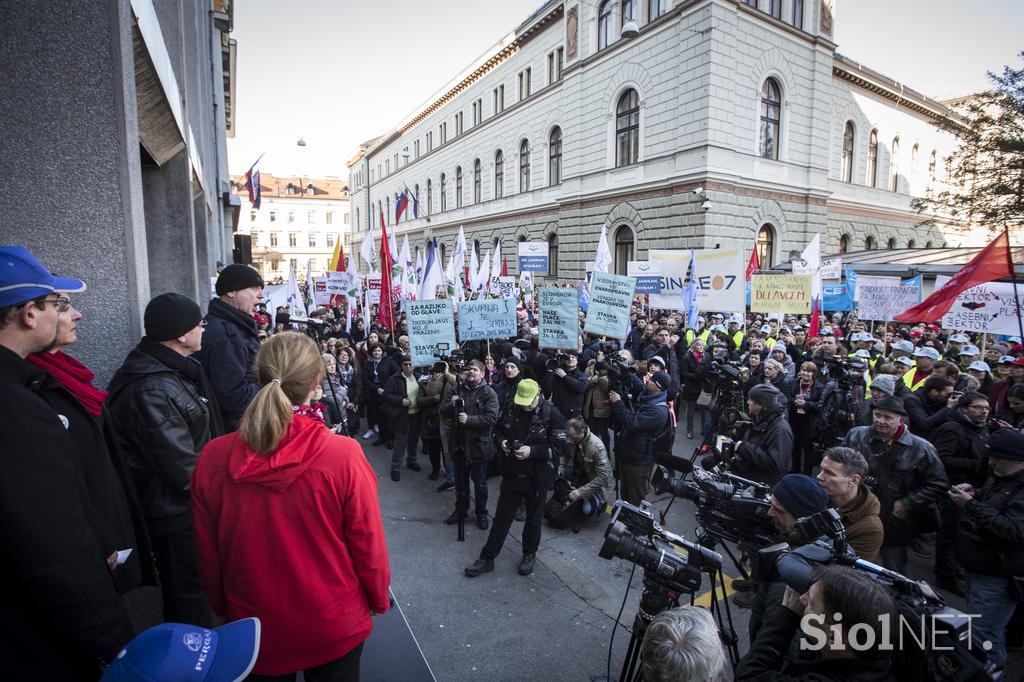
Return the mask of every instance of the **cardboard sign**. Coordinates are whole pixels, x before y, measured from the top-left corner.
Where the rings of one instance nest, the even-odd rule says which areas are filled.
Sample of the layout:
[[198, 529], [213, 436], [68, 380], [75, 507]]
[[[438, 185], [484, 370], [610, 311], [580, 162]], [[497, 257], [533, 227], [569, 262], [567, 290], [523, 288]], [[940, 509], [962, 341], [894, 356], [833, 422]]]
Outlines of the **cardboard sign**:
[[511, 276], [499, 276], [497, 280], [499, 295], [500, 298], [505, 299], [513, 298], [515, 296], [516, 284], [516, 278]]
[[[1002, 335], [1019, 336], [1018, 314], [1024, 315], [1024, 284], [1017, 284], [1019, 301], [1015, 301], [1013, 284], [1006, 282], [988, 282], [963, 291], [958, 295], [950, 309], [940, 322], [942, 328], [974, 332], [985, 332]], [[935, 284], [936, 291], [946, 284], [950, 278], [946, 276], [937, 276]]]
[[459, 304], [458, 337], [462, 341], [515, 337], [516, 333], [517, 320], [516, 315], [516, 301], [512, 298], [471, 301], [465, 301]]
[[842, 275], [842, 257], [837, 256], [829, 258], [822, 258], [819, 272], [822, 280], [839, 280]]
[[537, 297], [539, 305], [538, 316], [539, 336], [538, 341], [541, 348], [577, 350], [579, 325], [578, 318], [579, 305], [577, 288], [544, 287], [537, 290]]
[[750, 308], [751, 312], [810, 314], [812, 302], [811, 289], [812, 275], [753, 275], [751, 282], [751, 303]]
[[920, 291], [919, 287], [913, 286], [879, 286], [859, 284], [860, 300], [858, 307], [858, 318], [863, 320], [886, 321], [916, 305], [919, 301]]
[[585, 322], [585, 332], [624, 340], [630, 327], [630, 316], [636, 281], [634, 277], [607, 274], [598, 272], [593, 276], [587, 314]]
[[518, 249], [519, 268], [520, 272], [547, 272], [549, 267], [549, 247], [547, 242], [540, 241], [538, 242], [519, 242]]
[[411, 301], [407, 303], [408, 334], [411, 354], [414, 366], [428, 366], [433, 364], [437, 358], [438, 343], [447, 349], [446, 354], [457, 347], [454, 328], [454, 315], [451, 301], [446, 299]]

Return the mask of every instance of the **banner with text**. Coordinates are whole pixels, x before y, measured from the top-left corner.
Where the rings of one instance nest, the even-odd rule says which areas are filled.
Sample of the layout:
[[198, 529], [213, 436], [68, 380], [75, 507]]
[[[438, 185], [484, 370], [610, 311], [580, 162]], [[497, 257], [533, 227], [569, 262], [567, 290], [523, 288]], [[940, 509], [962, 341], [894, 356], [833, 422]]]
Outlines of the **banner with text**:
[[858, 306], [858, 318], [863, 320], [890, 321], [895, 316], [918, 304], [920, 299], [920, 288], [916, 286], [880, 286], [859, 284], [860, 300]]
[[627, 261], [627, 274], [632, 277], [636, 277], [636, 294], [656, 294], [660, 293], [662, 284], [660, 271], [656, 265], [650, 261]]
[[649, 250], [650, 263], [659, 270], [661, 277], [661, 291], [657, 294], [650, 294], [649, 303], [652, 308], [658, 308], [674, 310], [685, 310], [682, 294], [690, 259], [690, 249], [682, 250]]
[[578, 331], [579, 327], [578, 316], [579, 307], [578, 292], [576, 288], [563, 288], [546, 287], [536, 290], [539, 307], [539, 329], [538, 342], [540, 348], [567, 349], [578, 349]]
[[520, 272], [547, 272], [549, 267], [549, 247], [547, 242], [541, 241], [533, 242], [518, 242], [518, 259]]
[[812, 301], [811, 292], [812, 275], [753, 275], [751, 282], [751, 303], [750, 308], [751, 312], [810, 314]]
[[[329, 305], [331, 297], [331, 294], [327, 292], [328, 286], [328, 282], [327, 278], [312, 278], [313, 296], [314, 304], [321, 306]], [[344, 296], [347, 291], [340, 294]]]
[[381, 277], [379, 273], [378, 274], [367, 275], [367, 281], [366, 300], [368, 305], [377, 305], [380, 303], [381, 293]]
[[630, 316], [636, 283], [635, 278], [598, 272], [594, 274], [591, 284], [590, 299], [585, 325], [585, 332], [624, 340], [630, 327]]
[[822, 280], [839, 280], [842, 276], [842, 256], [836, 256], [829, 258], [822, 258], [819, 272]]
[[440, 343], [443, 353], [448, 354], [456, 348], [452, 302], [446, 299], [439, 300], [411, 301], [407, 302], [408, 334], [411, 354], [414, 366], [430, 366], [437, 359], [436, 352]]
[[[949, 311], [940, 321], [943, 328], [974, 332], [986, 332], [1000, 335], [1019, 336], [1018, 314], [1024, 315], [1024, 284], [1017, 284], [1020, 300], [1015, 301], [1013, 284], [1006, 282], [990, 282], [964, 290], [958, 295]], [[936, 291], [945, 285], [950, 278], [946, 276], [937, 276], [935, 284]]]
[[461, 342], [506, 337], [515, 337], [517, 324], [516, 311], [516, 300], [509, 298], [472, 301], [465, 301], [459, 304], [458, 335]]
[[512, 276], [500, 276], [497, 278], [499, 297], [505, 299], [512, 298], [515, 296], [516, 286], [516, 278]]
[[745, 313], [745, 265], [742, 248], [738, 247], [713, 249], [695, 249], [696, 287], [698, 306], [701, 311]]

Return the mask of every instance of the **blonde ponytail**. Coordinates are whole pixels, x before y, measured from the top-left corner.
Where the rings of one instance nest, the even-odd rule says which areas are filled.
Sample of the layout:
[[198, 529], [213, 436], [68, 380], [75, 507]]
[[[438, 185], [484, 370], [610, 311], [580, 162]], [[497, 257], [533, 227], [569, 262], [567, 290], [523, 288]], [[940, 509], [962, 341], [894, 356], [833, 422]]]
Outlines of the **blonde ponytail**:
[[315, 342], [308, 336], [295, 332], [283, 332], [275, 335], [262, 344], [256, 358], [256, 372], [261, 388], [245, 410], [239, 429], [240, 438], [253, 450], [265, 454], [275, 450], [285, 435], [293, 417], [292, 406], [304, 402], [315, 384], [319, 383], [323, 374], [323, 364], [320, 352]]

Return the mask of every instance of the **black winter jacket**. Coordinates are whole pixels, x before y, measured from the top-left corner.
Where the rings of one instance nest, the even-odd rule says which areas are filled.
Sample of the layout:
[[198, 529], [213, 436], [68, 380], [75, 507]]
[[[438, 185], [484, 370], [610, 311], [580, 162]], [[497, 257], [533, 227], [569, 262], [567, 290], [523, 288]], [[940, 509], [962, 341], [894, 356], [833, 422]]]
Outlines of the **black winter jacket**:
[[[688, 351], [684, 357], [681, 364], [681, 377], [682, 383], [681, 394], [683, 399], [689, 401], [694, 401], [700, 396], [703, 380], [703, 369], [705, 365], [697, 360], [697, 358], [692, 351]], [[707, 359], [708, 352], [702, 353], [702, 359]]]
[[[558, 468], [568, 448], [568, 442], [565, 432], [565, 420], [554, 405], [542, 397], [533, 411], [528, 414], [512, 402], [502, 412], [494, 429], [494, 444], [504, 456], [502, 474], [504, 478], [526, 477], [532, 481], [536, 491], [549, 490], [557, 477]], [[501, 442], [514, 438], [516, 421], [528, 415], [530, 422], [526, 438], [522, 440], [522, 444], [531, 448], [528, 459], [520, 460], [501, 449]]]
[[523, 374], [519, 374], [514, 378], [510, 379], [507, 377], [503, 378], [494, 388], [496, 394], [499, 402], [499, 409], [504, 409], [513, 399], [516, 393], [519, 382], [523, 379]]
[[979, 425], [972, 422], [961, 409], [952, 410], [951, 418], [945, 421], [934, 430], [930, 440], [935, 446], [936, 452], [944, 468], [950, 483], [957, 484], [966, 482], [979, 488], [984, 482], [988, 474], [987, 459], [984, 447], [989, 435], [987, 426], [983, 423]]
[[587, 379], [578, 367], [570, 371], [567, 371], [565, 377], [560, 377], [552, 371], [546, 372], [541, 382], [541, 387], [545, 395], [550, 397], [551, 401], [565, 419], [582, 415], [583, 409], [584, 395], [589, 384]]
[[190, 480], [202, 448], [217, 434], [212, 432], [208, 402], [198, 387], [184, 376], [137, 347], [131, 351], [111, 382], [107, 402], [117, 439], [133, 474], [151, 532], [155, 535], [168, 534], [191, 526]]
[[644, 394], [636, 400], [632, 411], [628, 410], [623, 400], [614, 402], [612, 409], [612, 424], [616, 431], [615, 448], [617, 462], [635, 465], [653, 465], [655, 461], [655, 441], [671, 427], [666, 393]]
[[[492, 388], [483, 382], [473, 387], [463, 382], [460, 396], [463, 402], [462, 410], [467, 414], [468, 419], [466, 424], [458, 424], [457, 414], [449, 399], [440, 403], [439, 412], [442, 419], [452, 420], [450, 439], [458, 436], [464, 449], [466, 464], [476, 464], [490, 461], [493, 453], [491, 438], [493, 429], [499, 417], [499, 409], [497, 396]], [[452, 450], [456, 447], [453, 443]]]
[[745, 438], [736, 449], [736, 458], [734, 464], [735, 474], [745, 478], [773, 485], [784, 475], [790, 471], [794, 441], [793, 432], [781, 406], [754, 422]]
[[402, 402], [408, 398], [408, 388], [406, 378], [400, 371], [389, 378], [384, 388], [384, 393], [381, 397], [388, 420], [389, 428], [395, 433], [406, 433], [409, 428], [409, 410], [411, 406], [404, 406]]
[[[135, 633], [105, 560], [105, 548], [90, 520], [95, 513], [75, 445], [60, 415], [39, 396], [43, 386], [56, 384], [54, 377], [5, 348], [0, 346], [0, 431], [6, 439], [0, 464], [0, 544], [9, 549], [0, 560], [0, 581], [5, 587], [4, 619], [0, 619], [0, 653], [5, 659], [5, 678], [23, 680], [37, 679], [71, 681], [99, 679], [98, 661], [110, 662]], [[69, 422], [76, 415], [63, 415]]]
[[922, 438], [929, 439], [934, 429], [951, 417], [952, 413], [944, 401], [937, 403], [929, 399], [923, 386], [916, 391], [912, 391], [901, 381], [897, 381], [897, 387], [896, 396], [904, 401], [904, 406], [907, 413], [907, 418], [912, 433]]
[[983, 486], [965, 506], [966, 519], [958, 536], [957, 556], [965, 570], [992, 576], [1024, 576], [1024, 471], [1010, 477], [990, 476]]
[[203, 335], [202, 348], [196, 358], [202, 363], [213, 390], [222, 415], [226, 432], [235, 431], [246, 408], [260, 388], [255, 375], [255, 360], [259, 349], [258, 328], [254, 319], [214, 297], [210, 302], [206, 318], [207, 328]]

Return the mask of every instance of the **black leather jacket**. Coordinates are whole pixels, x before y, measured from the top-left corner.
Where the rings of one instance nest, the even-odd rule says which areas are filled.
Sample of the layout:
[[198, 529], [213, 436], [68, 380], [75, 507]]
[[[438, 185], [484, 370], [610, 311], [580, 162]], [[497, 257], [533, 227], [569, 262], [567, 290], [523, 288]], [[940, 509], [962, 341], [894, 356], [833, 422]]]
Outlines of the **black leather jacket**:
[[521, 408], [511, 403], [503, 409], [494, 430], [494, 443], [504, 455], [503, 477], [525, 476], [532, 479], [537, 490], [547, 490], [554, 484], [559, 465], [568, 447], [568, 442], [565, 432], [565, 420], [555, 406], [547, 400], [541, 398], [537, 406], [530, 415], [530, 424], [527, 436], [522, 442], [531, 449], [530, 457], [525, 460], [519, 460], [500, 450], [501, 442], [513, 438], [515, 423]]
[[773, 485], [790, 470], [794, 440], [792, 429], [787, 420], [783, 408], [779, 405], [774, 411], [755, 420], [746, 437], [737, 448], [734, 469], [736, 474], [748, 479]]
[[460, 395], [463, 401], [462, 410], [466, 413], [468, 418], [465, 424], [456, 423], [457, 414], [450, 401], [450, 397], [445, 395], [442, 388], [442, 401], [439, 408], [440, 417], [454, 421], [451, 425], [452, 433], [451, 438], [458, 436], [464, 449], [466, 462], [471, 465], [489, 461], [493, 452], [491, 440], [492, 430], [499, 417], [499, 408], [497, 396], [492, 388], [483, 381], [475, 387], [463, 382]]
[[180, 373], [166, 366], [153, 357], [136, 348], [131, 351], [111, 382], [107, 402], [116, 435], [134, 477], [147, 520], [154, 535], [166, 534], [191, 526], [190, 479], [201, 450], [211, 438], [211, 422], [207, 401], [196, 386]]
[[965, 506], [966, 518], [958, 537], [958, 558], [966, 571], [997, 576], [1024, 576], [1024, 472], [1008, 477], [990, 476], [984, 485]]

